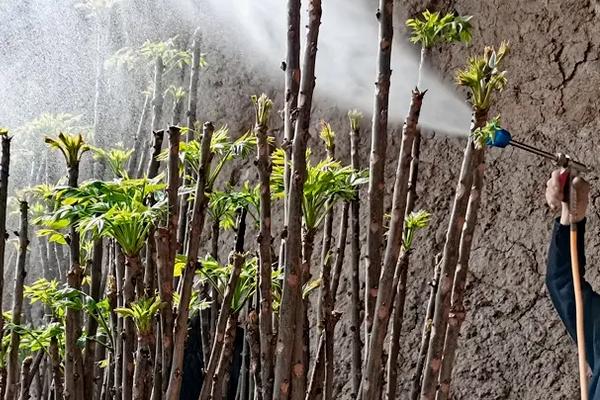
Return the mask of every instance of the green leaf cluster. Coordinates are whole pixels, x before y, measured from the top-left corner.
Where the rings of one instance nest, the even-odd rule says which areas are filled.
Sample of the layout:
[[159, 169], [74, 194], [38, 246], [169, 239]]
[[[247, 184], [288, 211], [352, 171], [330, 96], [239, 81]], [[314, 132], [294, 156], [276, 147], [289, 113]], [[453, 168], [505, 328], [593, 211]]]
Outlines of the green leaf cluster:
[[[230, 263], [223, 265], [219, 263], [212, 257], [206, 256], [200, 263], [200, 268], [198, 271], [201, 277], [201, 281], [207, 282], [217, 293], [220, 299], [224, 297], [226, 288], [234, 266]], [[245, 259], [242, 268], [238, 282], [235, 288], [231, 306], [232, 311], [236, 312], [240, 310], [248, 299], [254, 294], [257, 286], [256, 273], [256, 258]]]
[[171, 97], [176, 101], [180, 101], [181, 100], [185, 97], [187, 93], [183, 87], [180, 86], [170, 85], [165, 92], [165, 94]]
[[[226, 164], [235, 159], [247, 159], [256, 146], [256, 136], [251, 132], [247, 132], [235, 140], [231, 138], [229, 130], [227, 126], [223, 126], [214, 132], [211, 139], [211, 144], [210, 148], [212, 156], [215, 160], [209, 171], [207, 183], [207, 187], [211, 189]], [[196, 139], [180, 143], [180, 158], [182, 170], [186, 165], [193, 171], [197, 171], [199, 166], [200, 158], [200, 141]], [[196, 181], [195, 176], [187, 176], [189, 186], [182, 189], [185, 193], [193, 193]], [[164, 150], [157, 159], [164, 161], [168, 159], [168, 151]]]
[[149, 298], [143, 297], [134, 302], [131, 303], [129, 307], [115, 308], [116, 313], [125, 318], [131, 318], [134, 322], [139, 335], [148, 335], [152, 333], [153, 325], [153, 319], [163, 305], [161, 302], [159, 297], [155, 296]]
[[86, 144], [81, 134], [71, 134], [60, 132], [57, 138], [46, 137], [45, 141], [50, 147], [58, 150], [62, 153], [69, 168], [75, 167], [80, 161], [83, 154], [90, 150], [90, 146]]
[[[307, 177], [305, 182], [302, 203], [304, 224], [306, 229], [317, 229], [323, 221], [327, 213], [333, 206], [336, 200], [352, 200], [356, 195], [356, 187], [368, 182], [367, 171], [355, 171], [351, 166], [342, 166], [340, 162], [327, 158], [313, 165], [310, 159], [310, 150], [307, 150]], [[283, 149], [277, 149], [272, 156], [273, 170], [271, 184], [271, 190], [275, 198], [284, 198], [284, 177], [285, 155]]]
[[411, 29], [411, 34], [410, 41], [414, 44], [419, 44], [424, 48], [431, 48], [440, 43], [452, 43], [456, 42], [469, 43], [472, 38], [471, 29], [472, 27], [470, 21], [472, 16], [460, 16], [453, 13], [448, 13], [442, 16], [439, 12], [431, 12], [427, 10], [422, 13], [420, 17], [408, 19], [405, 24]]
[[[100, 329], [97, 334], [97, 338], [92, 339], [109, 348], [114, 348], [111, 332], [108, 323], [110, 312], [110, 306], [107, 298], [97, 301], [83, 292], [69, 287], [65, 284], [60, 285], [56, 280], [39, 279], [30, 285], [24, 287], [24, 297], [28, 298], [31, 304], [40, 303], [46, 306], [49, 311], [52, 322], [45, 326], [34, 328], [22, 325], [12, 327], [19, 330], [22, 335], [21, 348], [34, 352], [42, 349], [47, 350], [51, 340], [54, 336], [59, 342], [59, 348], [63, 352], [64, 340], [64, 326], [67, 309], [73, 309], [85, 312], [90, 318], [94, 318], [98, 323]], [[102, 341], [98, 340], [99, 337], [107, 338]], [[89, 338], [81, 337], [84, 341]]]
[[[181, 69], [192, 62], [192, 54], [190, 50], [182, 50], [178, 43], [178, 37], [176, 36], [164, 41], [147, 41], [138, 48], [125, 47], [120, 49], [105, 61], [105, 68], [123, 68], [128, 71], [132, 71], [140, 65], [150, 66], [157, 58], [161, 57], [167, 72], [175, 68]], [[200, 67], [206, 66], [205, 54], [201, 54], [200, 63]]]
[[334, 148], [335, 144], [335, 133], [332, 128], [330, 124], [322, 120], [321, 124], [320, 137], [323, 141], [325, 145], [326, 149], [330, 150]]
[[255, 120], [257, 126], [266, 126], [268, 122], [273, 103], [271, 99], [267, 95], [263, 93], [259, 98], [255, 95], [250, 98], [254, 106], [255, 110]]
[[219, 221], [220, 227], [224, 229], [234, 229], [236, 221], [236, 211], [241, 208], [246, 209], [251, 218], [256, 222], [258, 222], [260, 201], [259, 190], [259, 185], [251, 186], [247, 180], [237, 192], [233, 187], [227, 186], [225, 191], [212, 191], [209, 196], [208, 215], [215, 221]]
[[112, 148], [107, 150], [97, 147], [91, 147], [91, 149], [94, 153], [94, 158], [105, 162], [114, 174], [116, 178], [128, 178], [128, 175], [126, 165], [134, 151], [133, 149], [127, 150], [116, 148]]
[[[166, 212], [166, 199], [164, 195], [164, 184], [160, 183], [161, 176], [151, 180], [146, 178], [117, 180], [112, 182], [96, 181], [88, 181], [76, 188], [56, 188], [52, 196], [57, 206], [46, 215], [33, 221], [35, 223], [46, 226], [49, 230], [42, 230], [39, 234], [56, 234], [58, 229], [74, 224], [83, 235], [89, 234], [93, 237], [109, 237], [115, 239], [127, 256], [136, 256], [144, 246], [150, 230]], [[148, 201], [153, 195], [154, 201]]]
[[362, 121], [363, 115], [362, 113], [355, 109], [348, 112], [348, 116], [350, 123], [351, 130], [355, 132], [359, 130], [361, 121]]
[[426, 228], [429, 224], [431, 218], [431, 214], [424, 210], [420, 210], [415, 212], [411, 212], [406, 218], [405, 223], [405, 227], [403, 241], [403, 247], [405, 251], [410, 251], [412, 247], [414, 239], [415, 233], [419, 230]]
[[480, 149], [484, 147], [489, 143], [494, 141], [496, 132], [500, 127], [501, 123], [499, 114], [491, 120], [487, 122], [485, 126], [477, 129], [471, 133], [472, 138], [476, 148]]
[[497, 50], [491, 47], [485, 47], [483, 56], [470, 57], [467, 66], [463, 69], [458, 71], [456, 77], [457, 84], [469, 88], [471, 93], [470, 100], [473, 106], [477, 110], [486, 111], [490, 108], [493, 94], [494, 92], [503, 90], [507, 83], [506, 71], [501, 69], [502, 63], [509, 50], [508, 42], [502, 42], [500, 46]]

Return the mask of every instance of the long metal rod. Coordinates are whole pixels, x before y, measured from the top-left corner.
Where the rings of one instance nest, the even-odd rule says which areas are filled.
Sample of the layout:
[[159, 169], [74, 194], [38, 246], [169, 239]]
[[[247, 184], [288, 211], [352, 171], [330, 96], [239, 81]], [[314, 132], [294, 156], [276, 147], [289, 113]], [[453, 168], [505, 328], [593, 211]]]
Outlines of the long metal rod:
[[569, 156], [561, 153], [556, 154], [550, 153], [540, 149], [515, 140], [511, 140], [510, 144], [516, 147], [526, 151], [537, 155], [547, 159], [551, 160], [563, 168], [570, 167], [574, 170], [582, 172], [587, 172], [591, 171], [591, 168], [584, 164], [573, 159]]
[[524, 150], [552, 160], [556, 160], [556, 155], [528, 145], [524, 143], [513, 140], [515, 139], [511, 140], [510, 144], [518, 148], [520, 148]]

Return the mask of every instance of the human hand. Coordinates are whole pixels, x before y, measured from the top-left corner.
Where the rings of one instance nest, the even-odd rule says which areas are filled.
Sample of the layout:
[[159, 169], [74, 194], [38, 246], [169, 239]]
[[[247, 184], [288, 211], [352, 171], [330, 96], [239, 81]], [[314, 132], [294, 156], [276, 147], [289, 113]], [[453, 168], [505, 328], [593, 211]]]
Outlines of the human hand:
[[564, 199], [564, 185], [561, 185], [560, 177], [561, 171], [555, 169], [547, 182], [546, 193], [546, 200], [551, 210], [555, 211], [561, 210], [561, 216], [560, 221], [562, 225], [567, 225], [571, 222], [570, 215], [574, 216], [572, 222], [578, 222], [585, 218], [587, 208], [589, 201], [590, 184], [580, 177], [575, 177], [573, 181], [573, 186], [575, 192], [576, 203], [574, 209], [570, 211], [568, 203], [569, 199]]

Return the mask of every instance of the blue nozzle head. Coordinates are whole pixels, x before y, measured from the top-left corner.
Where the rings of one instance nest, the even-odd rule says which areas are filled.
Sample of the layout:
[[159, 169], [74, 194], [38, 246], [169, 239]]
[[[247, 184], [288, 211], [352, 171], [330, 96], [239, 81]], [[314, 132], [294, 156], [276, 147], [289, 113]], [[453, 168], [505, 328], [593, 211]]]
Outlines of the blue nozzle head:
[[511, 134], [506, 130], [501, 128], [497, 128], [499, 129], [496, 129], [495, 134], [493, 140], [488, 139], [487, 144], [487, 145], [495, 147], [503, 148], [507, 147], [510, 143], [512, 139]]

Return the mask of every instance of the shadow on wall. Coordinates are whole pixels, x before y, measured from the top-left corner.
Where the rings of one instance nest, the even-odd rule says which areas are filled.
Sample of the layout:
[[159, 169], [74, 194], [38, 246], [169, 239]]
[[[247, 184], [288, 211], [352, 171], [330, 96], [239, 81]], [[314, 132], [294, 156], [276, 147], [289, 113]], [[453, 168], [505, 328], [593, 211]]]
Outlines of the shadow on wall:
[[[189, 321], [188, 328], [188, 336], [185, 348], [183, 375], [180, 400], [198, 400], [204, 379], [203, 371], [204, 365], [202, 353], [201, 334], [201, 325], [198, 313]], [[245, 337], [243, 328], [238, 326], [234, 347], [233, 358], [227, 392], [227, 400], [235, 400], [236, 396], [236, 391], [240, 377], [242, 362], [243, 341]]]

